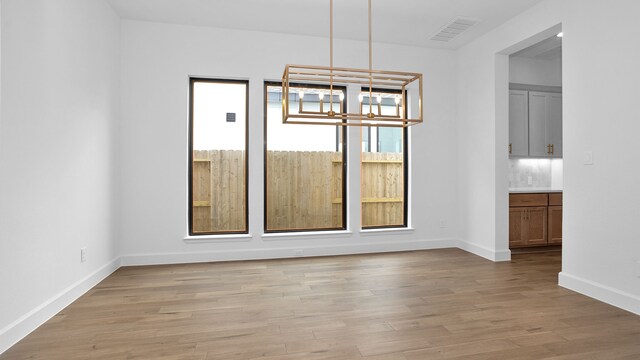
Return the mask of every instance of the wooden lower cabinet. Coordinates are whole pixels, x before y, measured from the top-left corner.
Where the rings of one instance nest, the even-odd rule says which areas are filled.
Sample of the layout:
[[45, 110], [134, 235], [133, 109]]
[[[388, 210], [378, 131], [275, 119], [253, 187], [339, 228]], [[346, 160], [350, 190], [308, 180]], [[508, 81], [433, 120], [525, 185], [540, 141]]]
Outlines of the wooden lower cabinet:
[[548, 206], [548, 245], [558, 245], [562, 244], [562, 206]]
[[509, 209], [509, 244], [510, 248], [534, 246], [547, 246], [547, 207], [513, 207]]
[[509, 222], [509, 248], [515, 248], [554, 245], [560, 245], [562, 241], [562, 193], [541, 194], [510, 194]]

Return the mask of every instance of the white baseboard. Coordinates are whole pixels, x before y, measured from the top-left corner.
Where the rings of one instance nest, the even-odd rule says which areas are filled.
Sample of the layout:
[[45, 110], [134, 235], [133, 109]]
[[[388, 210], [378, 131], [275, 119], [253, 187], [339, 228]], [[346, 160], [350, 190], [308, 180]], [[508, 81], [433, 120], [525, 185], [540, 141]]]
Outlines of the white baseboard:
[[[121, 259], [122, 266], [152, 265], [187, 263], [268, 259], [340, 255], [405, 251], [447, 248], [456, 248], [456, 239], [437, 239], [432, 240], [391, 241], [387, 242], [370, 242], [358, 244], [330, 245], [323, 246], [287, 247], [262, 248], [258, 249], [240, 249], [215, 251], [172, 253], [142, 254], [123, 255]], [[295, 250], [303, 250], [303, 255], [296, 255]]]
[[507, 261], [511, 260], [511, 250], [504, 250], [496, 251], [492, 249], [460, 240], [457, 240], [457, 247], [463, 250], [484, 258], [488, 259], [495, 262]]
[[1, 354], [55, 315], [104, 279], [120, 267], [120, 259], [116, 258], [82, 279], [73, 284], [4, 328], [0, 330], [0, 354]]
[[636, 314], [640, 316], [640, 297], [604, 285], [569, 274], [565, 272], [561, 272], [559, 275], [559, 285], [563, 287], [590, 297], [595, 299]]

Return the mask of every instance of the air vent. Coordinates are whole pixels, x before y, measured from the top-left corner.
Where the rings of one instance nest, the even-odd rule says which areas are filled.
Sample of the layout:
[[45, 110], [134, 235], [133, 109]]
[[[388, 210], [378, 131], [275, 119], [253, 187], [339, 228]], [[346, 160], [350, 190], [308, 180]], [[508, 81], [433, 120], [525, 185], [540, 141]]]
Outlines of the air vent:
[[430, 40], [444, 42], [448, 42], [455, 38], [462, 33], [466, 31], [473, 26], [479, 23], [482, 20], [475, 18], [462, 17], [458, 16], [449, 23], [441, 28], [440, 30], [430, 37]]

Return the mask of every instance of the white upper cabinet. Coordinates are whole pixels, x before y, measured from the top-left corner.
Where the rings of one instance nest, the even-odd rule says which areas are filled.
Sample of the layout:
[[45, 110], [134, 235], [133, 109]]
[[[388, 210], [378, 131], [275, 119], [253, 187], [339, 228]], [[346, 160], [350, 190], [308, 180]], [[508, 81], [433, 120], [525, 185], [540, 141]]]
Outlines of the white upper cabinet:
[[562, 158], [562, 93], [516, 90], [510, 90], [509, 103], [509, 153], [511, 157], [535, 157], [542, 158], [547, 157]]
[[562, 158], [562, 94], [556, 93], [529, 91], [529, 156], [534, 157], [549, 157]]
[[548, 102], [547, 93], [533, 92], [529, 92], [529, 104], [530, 108], [529, 113], [529, 134], [530, 138], [529, 149], [529, 155], [533, 157], [545, 157], [549, 155], [550, 151], [549, 143], [547, 140], [547, 134]]
[[519, 90], [510, 90], [509, 95], [509, 155], [515, 157], [524, 157], [528, 156], [529, 146], [528, 107], [528, 92]]
[[558, 158], [562, 158], [563, 154], [563, 145], [562, 141], [563, 137], [562, 130], [562, 94], [556, 93], [550, 93], [548, 99], [549, 104], [548, 131], [548, 141], [551, 146], [551, 157]]

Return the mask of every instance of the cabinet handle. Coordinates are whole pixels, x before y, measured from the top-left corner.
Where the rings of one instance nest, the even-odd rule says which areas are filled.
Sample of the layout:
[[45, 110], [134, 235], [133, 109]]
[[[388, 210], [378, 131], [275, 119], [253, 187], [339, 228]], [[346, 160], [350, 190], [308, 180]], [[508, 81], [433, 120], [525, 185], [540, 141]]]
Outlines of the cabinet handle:
[[548, 144], [547, 147], [547, 154], [550, 154], [550, 144]]
[[551, 153], [553, 156], [554, 152], [554, 144], [549, 145], [551, 146]]
[[512, 154], [512, 143], [509, 143], [509, 154]]

